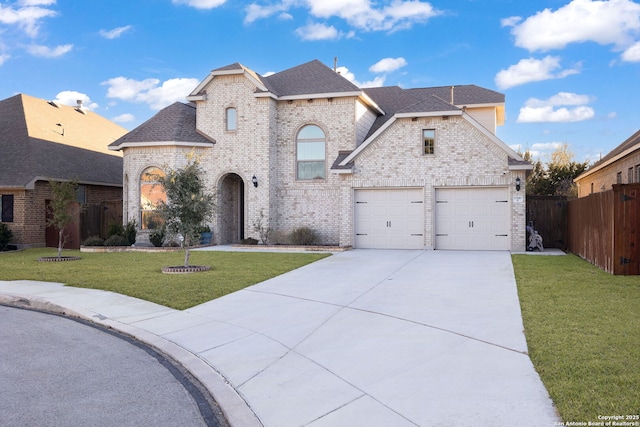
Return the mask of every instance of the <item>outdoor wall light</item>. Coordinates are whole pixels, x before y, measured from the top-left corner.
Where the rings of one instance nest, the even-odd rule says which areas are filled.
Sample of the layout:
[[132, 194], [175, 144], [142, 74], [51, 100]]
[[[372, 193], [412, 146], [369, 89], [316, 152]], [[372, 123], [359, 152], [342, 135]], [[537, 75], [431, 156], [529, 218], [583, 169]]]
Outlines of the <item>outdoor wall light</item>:
[[515, 185], [516, 191], [520, 191], [521, 187], [521, 181], [520, 177], [517, 177], [515, 181]]
[[258, 180], [256, 176], [254, 175], [252, 178], [252, 182], [255, 188], [256, 187], [257, 189], [258, 185]]

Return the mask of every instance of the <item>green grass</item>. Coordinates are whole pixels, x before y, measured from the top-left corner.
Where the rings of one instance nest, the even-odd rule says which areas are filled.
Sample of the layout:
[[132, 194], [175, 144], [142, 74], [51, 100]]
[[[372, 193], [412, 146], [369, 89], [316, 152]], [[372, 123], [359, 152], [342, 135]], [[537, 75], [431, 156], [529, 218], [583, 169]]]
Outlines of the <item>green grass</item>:
[[636, 415], [640, 413], [640, 276], [613, 276], [572, 255], [562, 256], [543, 256], [513, 255], [513, 261], [530, 356], [561, 416], [565, 422], [598, 422], [598, 415]]
[[163, 266], [183, 265], [184, 251], [163, 252], [81, 253], [77, 251], [64, 251], [63, 256], [81, 256], [82, 260], [62, 262], [38, 262], [39, 257], [56, 255], [55, 249], [31, 249], [24, 251], [0, 254], [0, 280], [29, 280], [59, 282], [70, 286], [106, 290], [139, 298], [177, 309], [182, 310], [236, 291], [321, 259], [329, 255], [314, 253], [284, 253], [191, 251], [190, 265], [211, 265], [211, 271], [190, 274], [168, 275], [161, 272]]

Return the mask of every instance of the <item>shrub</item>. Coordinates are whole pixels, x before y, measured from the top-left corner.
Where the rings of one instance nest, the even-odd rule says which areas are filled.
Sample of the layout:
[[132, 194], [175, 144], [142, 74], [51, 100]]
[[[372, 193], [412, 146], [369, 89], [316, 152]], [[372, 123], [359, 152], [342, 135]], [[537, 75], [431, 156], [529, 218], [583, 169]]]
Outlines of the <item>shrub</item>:
[[124, 236], [115, 234], [107, 238], [104, 242], [104, 246], [130, 246], [130, 245], [128, 241]]
[[316, 243], [318, 239], [318, 237], [315, 231], [308, 227], [300, 227], [293, 230], [290, 235], [290, 239], [293, 245], [312, 245]]
[[86, 239], [83, 243], [84, 246], [103, 246], [104, 244], [104, 239], [103, 239], [98, 236], [91, 236]]
[[249, 237], [250, 238], [241, 239], [240, 243], [244, 245], [257, 245], [258, 241], [257, 239]]
[[0, 223], [0, 251], [5, 250], [12, 239], [13, 238], [13, 234], [12, 232], [6, 224], [2, 223]]
[[166, 230], [164, 226], [163, 227], [157, 228], [150, 232], [149, 237], [150, 242], [156, 247], [162, 247], [165, 238], [166, 232]]
[[116, 222], [111, 222], [108, 224], [107, 237], [110, 237], [114, 235], [124, 236], [124, 227], [122, 223]]
[[137, 224], [135, 219], [133, 219], [129, 221], [124, 229], [124, 237], [126, 238], [130, 245], [134, 245], [136, 241], [137, 231]]

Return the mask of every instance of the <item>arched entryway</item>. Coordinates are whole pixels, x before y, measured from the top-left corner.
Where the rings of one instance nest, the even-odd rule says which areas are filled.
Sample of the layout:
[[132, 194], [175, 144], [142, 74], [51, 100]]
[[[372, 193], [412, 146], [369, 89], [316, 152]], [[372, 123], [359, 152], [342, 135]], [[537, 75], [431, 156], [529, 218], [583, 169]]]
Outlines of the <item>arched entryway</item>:
[[217, 213], [218, 233], [217, 244], [231, 244], [240, 242], [244, 237], [245, 212], [244, 193], [244, 181], [239, 175], [231, 173], [221, 178], [218, 190]]

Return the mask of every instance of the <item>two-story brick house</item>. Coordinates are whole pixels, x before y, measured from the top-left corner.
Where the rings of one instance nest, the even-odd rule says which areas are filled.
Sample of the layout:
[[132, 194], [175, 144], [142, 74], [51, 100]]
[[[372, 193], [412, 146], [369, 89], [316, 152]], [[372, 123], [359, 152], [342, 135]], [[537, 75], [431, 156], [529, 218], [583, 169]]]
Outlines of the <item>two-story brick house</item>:
[[200, 156], [210, 190], [217, 195], [216, 219], [212, 225], [216, 244], [234, 243], [245, 237], [257, 237], [256, 224], [272, 230], [272, 241], [277, 241], [297, 227], [307, 226], [319, 233], [322, 243], [361, 248], [420, 248], [497, 250], [525, 250], [525, 173], [532, 167], [495, 135], [496, 127], [504, 121], [504, 95], [472, 85], [413, 89], [394, 87], [361, 89], [317, 60], [268, 76], [261, 76], [238, 63], [213, 70], [188, 97], [190, 104], [175, 103], [109, 146], [124, 153], [125, 218], [138, 220], [144, 228], [153, 225], [153, 203], [160, 197], [149, 177], [166, 168], [176, 168], [186, 163], [186, 153], [194, 152]]

